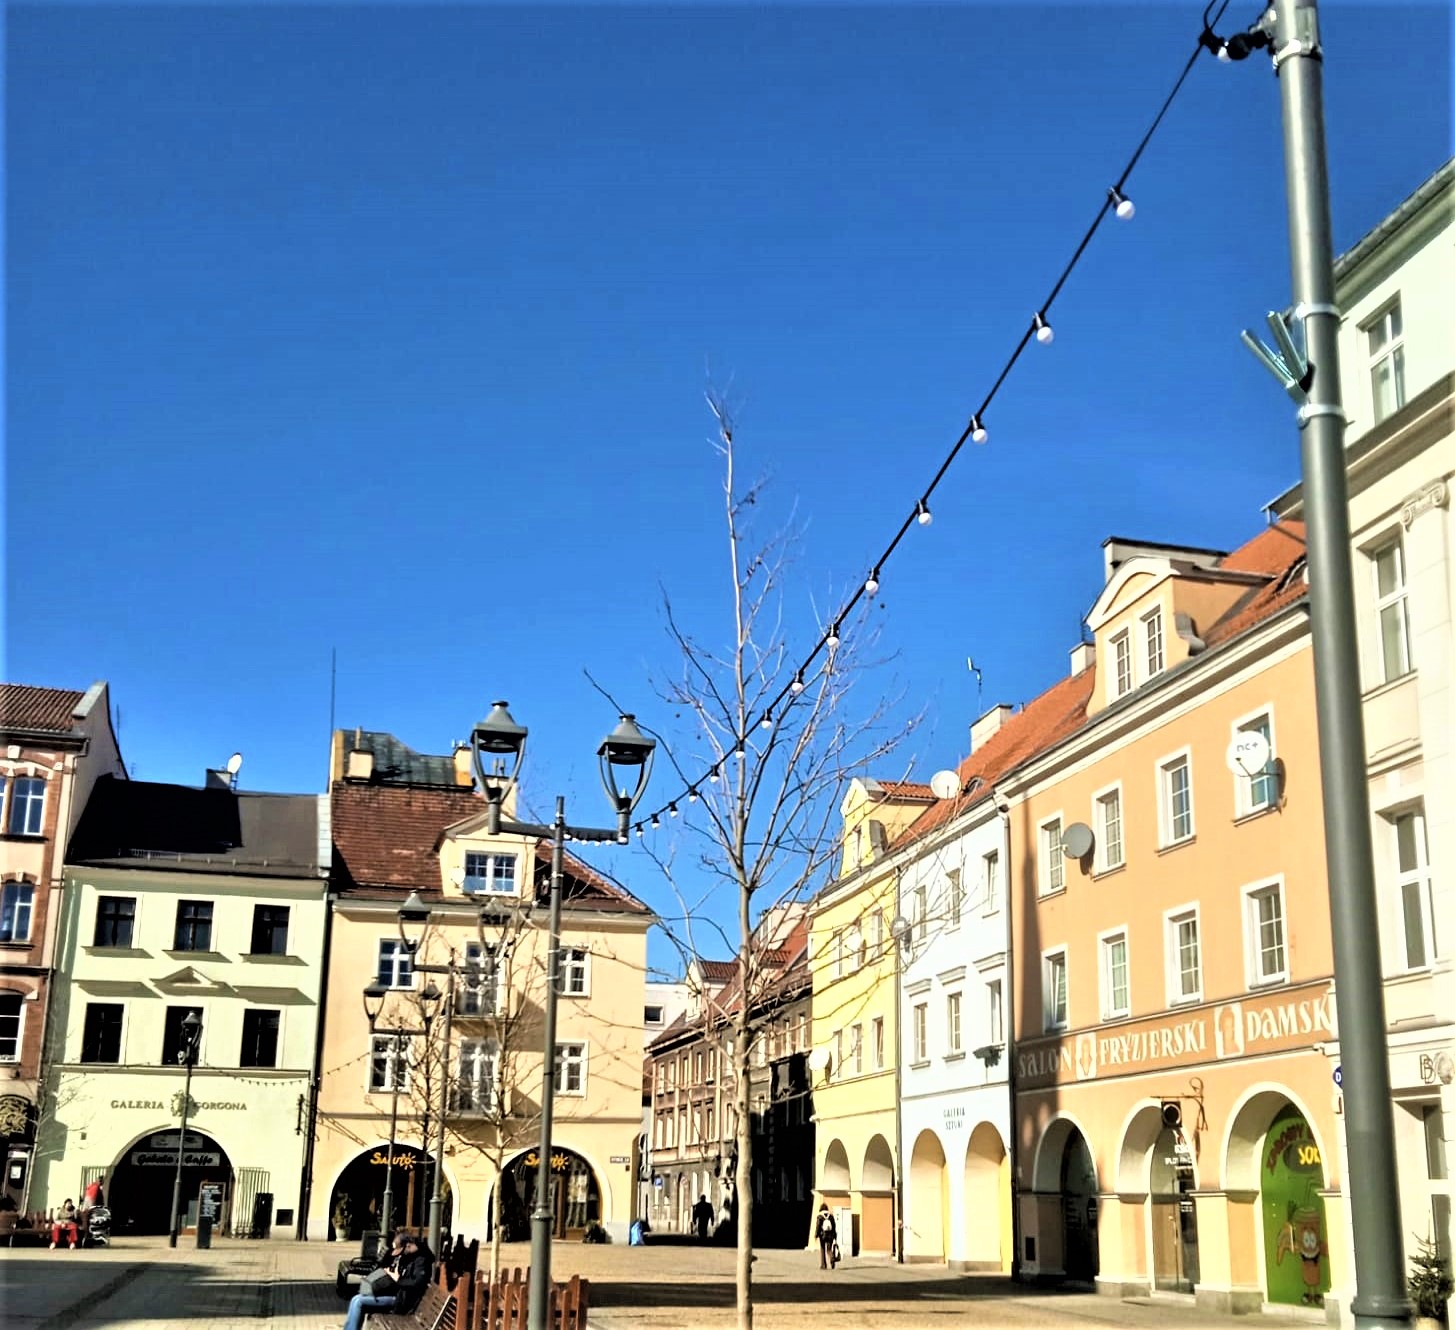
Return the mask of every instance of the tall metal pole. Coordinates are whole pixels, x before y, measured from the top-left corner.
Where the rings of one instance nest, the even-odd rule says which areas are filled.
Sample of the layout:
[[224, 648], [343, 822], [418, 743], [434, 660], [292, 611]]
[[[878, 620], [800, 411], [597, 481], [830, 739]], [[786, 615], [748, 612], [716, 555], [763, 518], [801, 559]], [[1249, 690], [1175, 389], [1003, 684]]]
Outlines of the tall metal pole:
[[180, 1214], [183, 1161], [190, 1104], [190, 1084], [192, 1076], [195, 1044], [190, 1044], [184, 1048], [185, 1075], [181, 1114], [181, 1126], [177, 1151], [172, 1204], [172, 1217], [169, 1236], [169, 1246], [173, 1248], [177, 1246], [180, 1227]]
[[540, 1141], [535, 1200], [531, 1218], [531, 1259], [529, 1283], [528, 1330], [550, 1330], [547, 1323], [551, 1280], [551, 1241], [554, 1216], [550, 1196], [557, 1006], [565, 827], [565, 798], [557, 796], [553, 826], [547, 978], [544, 1008], [543, 1068]]
[[381, 1211], [381, 1235], [387, 1239], [392, 1226], [393, 1206], [392, 1178], [398, 1110], [401, 1035], [396, 1029], [393, 1039], [390, 1075], [392, 1089], [391, 1102], [391, 1114], [386, 1162], [386, 1176]]
[[445, 1144], [445, 1125], [450, 1079], [452, 1027], [455, 967], [455, 954], [452, 947], [446, 980], [444, 1042], [444, 1051], [441, 1075], [441, 1090], [436, 1142], [433, 1165], [434, 1185], [430, 1202], [429, 1245], [436, 1259], [442, 1259], [440, 1248], [443, 1205], [443, 1175], [442, 1166]]
[[1315, 369], [1306, 404], [1299, 409], [1307, 534], [1316, 702], [1348, 1162], [1345, 1186], [1352, 1220], [1356, 1293], [1351, 1306], [1359, 1327], [1397, 1327], [1409, 1323], [1386, 1036], [1386, 1021], [1376, 907], [1353, 583], [1338, 355], [1332, 245], [1322, 95], [1322, 60], [1316, 0], [1293, 0], [1276, 5], [1274, 60], [1281, 86], [1293, 299], [1304, 324], [1308, 360]]

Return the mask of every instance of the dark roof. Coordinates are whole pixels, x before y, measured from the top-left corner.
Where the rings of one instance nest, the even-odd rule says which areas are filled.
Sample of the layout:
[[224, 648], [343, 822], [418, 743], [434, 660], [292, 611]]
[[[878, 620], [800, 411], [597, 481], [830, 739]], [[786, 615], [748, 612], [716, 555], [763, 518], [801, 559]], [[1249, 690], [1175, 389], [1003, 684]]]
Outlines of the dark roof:
[[239, 873], [251, 876], [304, 877], [320, 876], [327, 867], [319, 862], [319, 797], [312, 795], [269, 794], [126, 780], [105, 774], [97, 780], [71, 842], [67, 863], [174, 869], [191, 872]]
[[350, 751], [367, 751], [373, 754], [373, 771], [369, 783], [421, 787], [461, 787], [453, 756], [419, 753], [388, 732], [356, 730], [341, 730], [345, 756]]
[[74, 714], [84, 696], [84, 692], [3, 682], [0, 686], [0, 731], [34, 731], [66, 734], [71, 731], [76, 718]]

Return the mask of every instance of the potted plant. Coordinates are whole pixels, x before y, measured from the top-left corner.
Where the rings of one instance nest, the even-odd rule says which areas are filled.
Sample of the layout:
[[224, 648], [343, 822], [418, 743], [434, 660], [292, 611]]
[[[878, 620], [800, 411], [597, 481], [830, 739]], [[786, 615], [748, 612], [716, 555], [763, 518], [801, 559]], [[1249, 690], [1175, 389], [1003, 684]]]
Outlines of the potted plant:
[[1447, 1303], [1455, 1283], [1433, 1243], [1427, 1239], [1417, 1238], [1417, 1250], [1410, 1260], [1411, 1268], [1407, 1283], [1408, 1294], [1413, 1304], [1416, 1330], [1436, 1330], [1446, 1324]]
[[332, 1218], [335, 1230], [336, 1240], [347, 1241], [351, 1239], [352, 1209], [348, 1193], [340, 1193], [335, 1205]]

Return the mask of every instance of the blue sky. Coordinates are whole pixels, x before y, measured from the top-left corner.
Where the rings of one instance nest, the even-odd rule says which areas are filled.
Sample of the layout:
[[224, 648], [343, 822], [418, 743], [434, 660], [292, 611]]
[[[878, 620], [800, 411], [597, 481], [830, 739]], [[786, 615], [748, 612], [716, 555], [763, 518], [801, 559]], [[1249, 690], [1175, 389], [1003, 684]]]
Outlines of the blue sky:
[[[787, 608], [791, 635], [810, 645], [820, 608], [851, 588], [909, 509], [1050, 286], [1178, 71], [1200, 26], [1198, 5], [710, 6], [10, 6], [7, 33], [6, 679], [69, 687], [110, 679], [126, 758], [140, 778], [191, 782], [241, 748], [249, 788], [320, 790], [326, 772], [331, 650], [338, 649], [337, 724], [391, 730], [419, 749], [444, 752], [498, 696], [532, 729], [529, 793], [540, 807], [561, 790], [580, 821], [601, 817], [593, 749], [614, 718], [582, 670], [660, 722], [646, 677], [671, 667], [660, 590], [708, 637], [730, 625], [706, 380], [732, 381], [743, 467], [772, 474], [764, 525], [795, 512], [806, 528]], [[966, 655], [984, 670], [984, 702], [1028, 700], [1060, 675], [1100, 580], [1099, 542], [1112, 533], [1228, 548], [1259, 529], [1261, 505], [1296, 478], [1297, 438], [1287, 402], [1236, 340], [1288, 294], [1278, 87], [1263, 56], [1233, 67], [1202, 60], [1130, 182], [1137, 218], [1104, 226], [1055, 308], [1056, 343], [1030, 349], [995, 405], [990, 446], [965, 451], [936, 496], [934, 526], [914, 533], [884, 576], [880, 622], [896, 659], [881, 681], [928, 708], [932, 722], [905, 756], [922, 776], [961, 757], [978, 702]], [[1449, 7], [1324, 4], [1328, 124], [1337, 244], [1347, 247], [1420, 183], [1450, 152]], [[635, 851], [602, 861], [649, 896], [657, 891]]]

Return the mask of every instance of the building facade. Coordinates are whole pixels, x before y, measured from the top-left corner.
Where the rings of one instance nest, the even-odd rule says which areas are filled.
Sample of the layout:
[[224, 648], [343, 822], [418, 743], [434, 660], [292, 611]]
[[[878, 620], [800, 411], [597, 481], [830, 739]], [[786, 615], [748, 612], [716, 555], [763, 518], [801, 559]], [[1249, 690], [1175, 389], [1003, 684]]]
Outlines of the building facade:
[[[177, 1152], [181, 1152], [184, 1228], [195, 1225], [200, 1189], [209, 1184], [222, 1187], [221, 1231], [245, 1236], [295, 1228], [305, 1192], [307, 1122], [321, 990], [328, 852], [328, 805], [318, 796], [236, 792], [224, 773], [211, 773], [203, 789], [103, 777], [94, 787], [66, 856], [66, 903], [57, 943], [53, 1063], [35, 1192], [38, 1207], [55, 1207], [100, 1179], [120, 1233], [168, 1232]], [[194, 1013], [201, 1024], [183, 1139], [185, 1021]]]
[[0, 1153], [5, 1167], [0, 1195], [20, 1209], [27, 1209], [32, 1189], [35, 1145], [45, 1099], [43, 1054], [50, 1017], [50, 1000], [56, 939], [64, 902], [64, 857], [66, 844], [96, 780], [101, 776], [126, 777], [111, 724], [108, 686], [100, 681], [84, 692], [0, 683], [0, 909], [0, 1062], [8, 1079], [0, 1096]]

